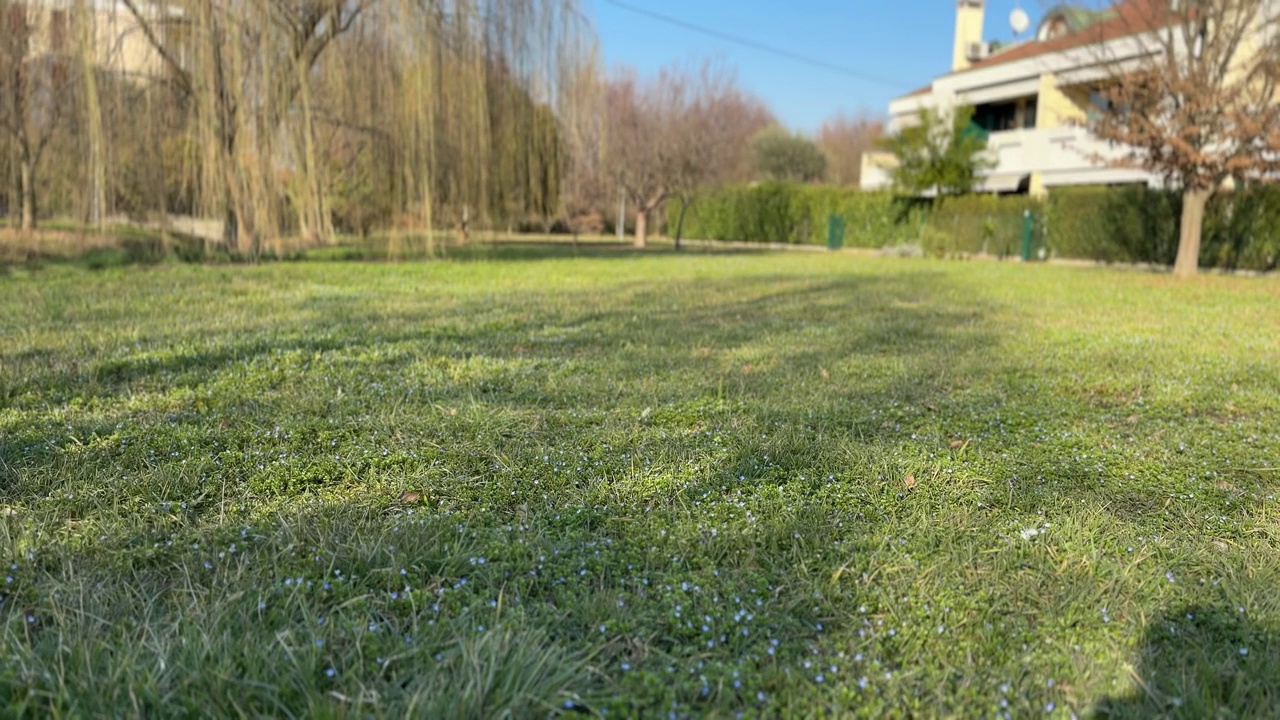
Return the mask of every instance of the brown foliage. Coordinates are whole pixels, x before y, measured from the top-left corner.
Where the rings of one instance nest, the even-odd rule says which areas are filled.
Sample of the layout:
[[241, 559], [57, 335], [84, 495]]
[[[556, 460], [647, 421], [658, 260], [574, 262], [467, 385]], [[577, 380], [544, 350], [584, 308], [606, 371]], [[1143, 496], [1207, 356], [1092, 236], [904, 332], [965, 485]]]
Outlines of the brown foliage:
[[1243, 182], [1268, 177], [1280, 169], [1280, 103], [1276, 103], [1280, 77], [1280, 39], [1268, 0], [1182, 0], [1180, 11], [1167, 0], [1126, 0], [1118, 5], [1117, 18], [1089, 32], [1097, 33], [1094, 46], [1108, 72], [1104, 89], [1110, 108], [1091, 123], [1092, 131], [1126, 151], [1112, 164], [1143, 169], [1161, 177], [1185, 192], [1181, 239], [1175, 271], [1181, 275], [1195, 274], [1205, 201], [1229, 179]]
[[825, 121], [818, 132], [816, 142], [827, 158], [827, 181], [836, 185], [859, 186], [861, 179], [861, 166], [863, 154], [877, 149], [877, 142], [884, 134], [883, 120], [864, 114], [852, 116], [841, 114]]
[[750, 138], [773, 122], [772, 112], [760, 101], [738, 88], [734, 75], [718, 65], [709, 62], [694, 70], [679, 67], [665, 68], [652, 80], [641, 81], [633, 70], [623, 70], [607, 81], [604, 93], [608, 163], [612, 171], [612, 180], [627, 196], [636, 211], [636, 245], [645, 244], [647, 216], [674, 196], [690, 203], [700, 187], [750, 178], [751, 171]]

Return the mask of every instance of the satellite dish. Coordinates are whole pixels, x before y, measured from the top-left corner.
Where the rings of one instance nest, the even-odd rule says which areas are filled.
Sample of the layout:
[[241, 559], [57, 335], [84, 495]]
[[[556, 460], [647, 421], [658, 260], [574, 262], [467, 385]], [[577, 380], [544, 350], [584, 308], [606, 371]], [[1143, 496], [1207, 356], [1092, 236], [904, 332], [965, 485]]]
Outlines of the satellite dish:
[[1020, 35], [1028, 30], [1031, 23], [1029, 15], [1022, 8], [1015, 8], [1010, 15], [1010, 24], [1015, 36]]

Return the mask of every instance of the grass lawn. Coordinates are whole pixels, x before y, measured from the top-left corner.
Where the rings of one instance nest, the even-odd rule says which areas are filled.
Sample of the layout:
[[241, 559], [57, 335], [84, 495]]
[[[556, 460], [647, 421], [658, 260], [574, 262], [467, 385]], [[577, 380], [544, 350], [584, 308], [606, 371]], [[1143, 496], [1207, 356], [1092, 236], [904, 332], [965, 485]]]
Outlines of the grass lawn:
[[527, 246], [412, 264], [312, 262], [252, 266], [18, 270], [0, 278], [0, 710], [5, 717], [127, 716], [710, 717], [1277, 717], [1280, 695], [1280, 280], [1213, 277], [1187, 283], [1144, 273], [1008, 264], [910, 261], [823, 254], [548, 252]]

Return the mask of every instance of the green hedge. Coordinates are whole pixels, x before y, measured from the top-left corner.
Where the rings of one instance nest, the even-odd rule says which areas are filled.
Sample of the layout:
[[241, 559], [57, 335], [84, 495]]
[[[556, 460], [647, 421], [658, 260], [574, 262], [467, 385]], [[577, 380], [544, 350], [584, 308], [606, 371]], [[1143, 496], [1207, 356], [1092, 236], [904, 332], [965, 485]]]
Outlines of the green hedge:
[[[1173, 191], [1154, 190], [1140, 186], [1062, 188], [1052, 191], [1048, 205], [1049, 244], [1056, 257], [1092, 259], [1108, 262], [1140, 262], [1169, 265], [1176, 259], [1182, 203], [1180, 194]], [[1275, 270], [1280, 262], [1280, 186], [1258, 185], [1239, 190], [1219, 192], [1209, 202], [1204, 220], [1200, 266], [1266, 271]]]
[[[827, 218], [838, 214], [846, 220], [845, 246], [869, 248], [915, 244], [931, 255], [984, 254], [1007, 257], [1020, 255], [1026, 212], [1034, 216], [1033, 248], [1053, 257], [1171, 265], [1176, 255], [1181, 207], [1180, 194], [1136, 185], [1056, 188], [1045, 201], [1022, 196], [970, 195], [931, 203], [900, 198], [884, 192], [864, 192], [848, 188], [773, 182], [720, 188], [700, 198], [687, 212], [683, 235], [690, 238], [760, 242], [826, 244]], [[1268, 271], [1280, 267], [1280, 185], [1261, 185], [1214, 195], [1206, 210], [1201, 259], [1201, 266]], [[678, 203], [669, 204], [668, 229], [673, 230], [679, 211]]]
[[[688, 238], [798, 244], [826, 244], [828, 218], [835, 213], [845, 219], [846, 229], [844, 241], [846, 246], [873, 248], [917, 241], [920, 230], [920, 215], [915, 202], [882, 192], [863, 192], [849, 188], [771, 182], [742, 186], [725, 186], [700, 198], [688, 209], [682, 234]], [[668, 207], [668, 229], [673, 233], [680, 208], [678, 201]]]
[[1181, 196], [1173, 192], [1149, 189], [1143, 186], [1061, 188], [1053, 190], [1049, 197], [1046, 220], [1049, 247], [1055, 257], [1099, 260], [1106, 262], [1143, 262], [1161, 264], [1172, 264], [1176, 256], [1181, 205]]
[[[979, 254], [1006, 257], [1017, 256], [1021, 253], [1026, 215], [1028, 211], [1038, 220], [1044, 211], [1044, 202], [1025, 196], [970, 195], [943, 199], [929, 212], [926, 233], [922, 244], [925, 251], [934, 255]], [[1037, 233], [1044, 225], [1038, 222], [1033, 227]], [[1039, 236], [1033, 236], [1038, 245]]]
[[1264, 271], [1272, 271], [1280, 267], [1280, 185], [1254, 186], [1243, 191], [1220, 193], [1214, 197], [1207, 206], [1200, 264], [1205, 266]]

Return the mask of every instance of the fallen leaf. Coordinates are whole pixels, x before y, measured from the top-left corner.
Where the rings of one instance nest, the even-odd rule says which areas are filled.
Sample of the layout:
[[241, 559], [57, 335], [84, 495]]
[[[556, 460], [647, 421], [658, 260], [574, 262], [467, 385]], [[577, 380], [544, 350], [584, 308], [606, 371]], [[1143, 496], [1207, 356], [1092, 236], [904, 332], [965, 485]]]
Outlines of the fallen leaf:
[[917, 485], [917, 481], [914, 475], [909, 474], [903, 479], [903, 483], [906, 488], [911, 489]]
[[410, 491], [406, 491], [400, 494], [400, 500], [405, 503], [410, 504], [418, 503], [421, 499], [421, 493]]
[[954, 450], [962, 448], [966, 443], [966, 441], [960, 440], [955, 440], [950, 443], [950, 449]]
[[825, 379], [830, 379], [830, 374], [828, 370], [824, 368], [820, 368], [820, 372], [821, 376]]

